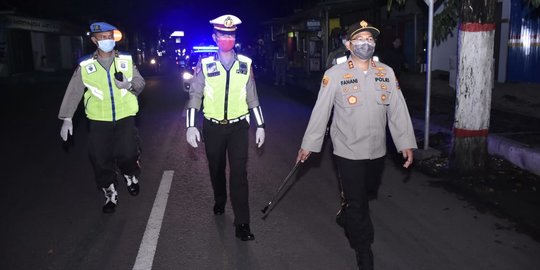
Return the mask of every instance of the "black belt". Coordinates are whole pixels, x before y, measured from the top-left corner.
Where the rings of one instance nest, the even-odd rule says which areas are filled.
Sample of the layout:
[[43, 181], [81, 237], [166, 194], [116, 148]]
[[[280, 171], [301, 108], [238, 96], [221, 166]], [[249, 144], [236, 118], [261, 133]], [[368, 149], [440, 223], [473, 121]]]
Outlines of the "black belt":
[[233, 119], [227, 119], [219, 120], [212, 118], [205, 118], [212, 122], [218, 124], [222, 124], [222, 125], [235, 123], [240, 121], [246, 119], [247, 116], [246, 115]]

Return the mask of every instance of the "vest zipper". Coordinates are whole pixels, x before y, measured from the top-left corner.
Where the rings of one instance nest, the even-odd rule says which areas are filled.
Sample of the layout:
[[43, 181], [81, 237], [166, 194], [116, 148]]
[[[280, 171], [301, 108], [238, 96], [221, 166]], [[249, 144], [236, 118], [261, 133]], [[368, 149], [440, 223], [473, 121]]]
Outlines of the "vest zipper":
[[224, 109], [224, 120], [227, 120], [228, 108], [228, 103], [229, 87], [230, 75], [230, 71], [226, 69], [226, 81], [225, 92]]
[[107, 72], [108, 83], [109, 87], [111, 100], [112, 112], [112, 121], [115, 122], [116, 120], [115, 103], [114, 99], [114, 95], [113, 88], [110, 75], [110, 72]]

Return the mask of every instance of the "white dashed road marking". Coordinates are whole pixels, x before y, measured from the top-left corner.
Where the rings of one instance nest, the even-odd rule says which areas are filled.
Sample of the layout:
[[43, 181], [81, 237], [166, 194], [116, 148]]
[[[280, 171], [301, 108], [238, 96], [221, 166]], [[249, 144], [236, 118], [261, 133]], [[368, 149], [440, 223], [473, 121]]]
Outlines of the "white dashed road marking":
[[157, 246], [159, 236], [165, 210], [173, 177], [174, 171], [169, 170], [163, 172], [162, 178], [160, 184], [154, 203], [144, 234], [133, 269], [134, 270], [148, 270], [152, 269], [153, 260]]

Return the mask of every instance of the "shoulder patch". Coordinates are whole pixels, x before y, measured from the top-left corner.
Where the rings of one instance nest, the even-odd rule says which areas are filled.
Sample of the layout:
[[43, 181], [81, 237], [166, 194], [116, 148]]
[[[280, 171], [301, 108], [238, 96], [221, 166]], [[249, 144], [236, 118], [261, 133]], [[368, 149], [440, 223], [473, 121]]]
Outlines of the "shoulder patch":
[[322, 83], [323, 87], [326, 87], [328, 84], [330, 80], [330, 77], [328, 76], [324, 76], [322, 80]]

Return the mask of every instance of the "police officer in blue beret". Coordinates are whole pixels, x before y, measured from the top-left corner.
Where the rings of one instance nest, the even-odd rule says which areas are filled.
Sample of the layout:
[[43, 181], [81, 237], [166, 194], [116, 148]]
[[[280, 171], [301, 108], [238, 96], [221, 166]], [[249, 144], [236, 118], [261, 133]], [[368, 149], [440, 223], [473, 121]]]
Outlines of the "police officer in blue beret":
[[130, 194], [136, 196], [139, 192], [139, 177], [140, 173], [139, 160], [140, 150], [138, 133], [134, 119], [139, 109], [137, 97], [144, 89], [145, 81], [134, 64], [131, 55], [114, 50], [115, 45], [114, 34], [116, 27], [104, 22], [97, 22], [90, 25], [91, 41], [98, 47], [95, 52], [79, 59], [79, 63], [69, 83], [62, 102], [58, 116], [63, 122], [60, 133], [62, 140], [67, 141], [69, 135], [73, 135], [73, 127], [72, 118], [83, 96], [86, 116], [89, 121], [89, 134], [88, 139], [90, 158], [94, 171], [97, 188], [103, 190], [106, 200], [101, 210], [105, 213], [113, 213], [118, 203], [117, 182], [117, 170], [121, 173]]

